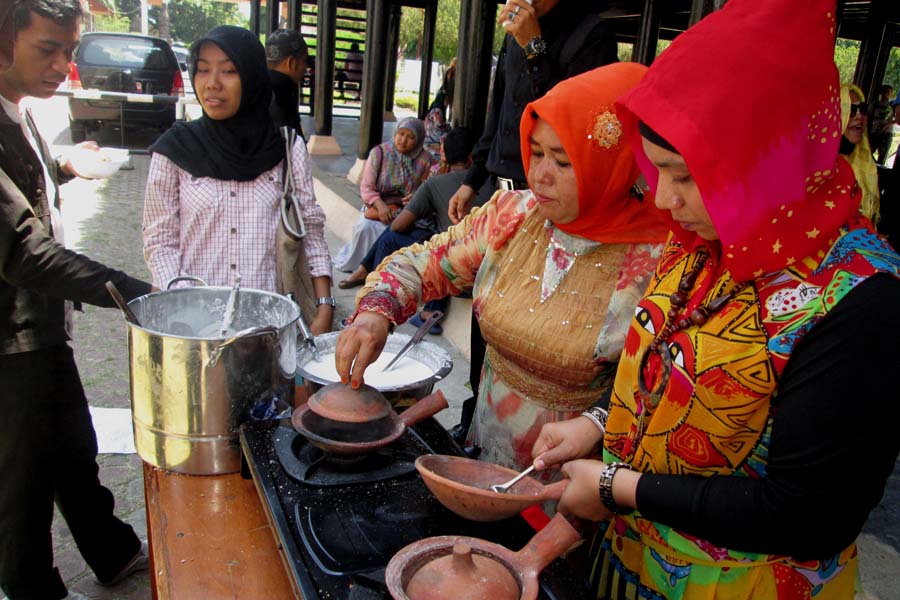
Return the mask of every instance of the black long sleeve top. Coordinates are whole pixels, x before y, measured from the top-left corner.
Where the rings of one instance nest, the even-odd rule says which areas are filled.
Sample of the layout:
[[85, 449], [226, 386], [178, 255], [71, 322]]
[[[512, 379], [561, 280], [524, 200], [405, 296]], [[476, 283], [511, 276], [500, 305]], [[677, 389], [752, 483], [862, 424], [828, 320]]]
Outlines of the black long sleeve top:
[[127, 300], [149, 292], [150, 285], [65, 248], [54, 239], [49, 221], [46, 187], [57, 183], [44, 181], [42, 161], [46, 161], [52, 176], [57, 174], [58, 165], [49, 155], [49, 148], [40, 140], [44, 157], [38, 157], [26, 139], [20, 125], [12, 122], [0, 109], [0, 354], [11, 354], [44, 348], [67, 341], [65, 299], [106, 307], [116, 306], [103, 284], [107, 281], [113, 281]]
[[[559, 81], [618, 60], [615, 35], [595, 16], [596, 9], [581, 0], [563, 0], [539, 20], [541, 36], [548, 45], [548, 53], [529, 60], [511, 35], [506, 35], [497, 64], [488, 116], [482, 136], [472, 152], [472, 163], [463, 182], [478, 191], [490, 175], [525, 181], [525, 172], [522, 162], [519, 139], [519, 126], [522, 114], [527, 104], [543, 95]], [[582, 32], [578, 25], [588, 18], [595, 26]]]
[[900, 281], [888, 275], [876, 275], [855, 288], [798, 344], [784, 370], [773, 403], [773, 427], [766, 477], [756, 479], [736, 476], [707, 477], [643, 474], [637, 487], [637, 505], [644, 516], [722, 546], [741, 551], [788, 555], [800, 560], [831, 557], [854, 541], [871, 511], [879, 502], [900, 450], [900, 437], [896, 430], [900, 407]]

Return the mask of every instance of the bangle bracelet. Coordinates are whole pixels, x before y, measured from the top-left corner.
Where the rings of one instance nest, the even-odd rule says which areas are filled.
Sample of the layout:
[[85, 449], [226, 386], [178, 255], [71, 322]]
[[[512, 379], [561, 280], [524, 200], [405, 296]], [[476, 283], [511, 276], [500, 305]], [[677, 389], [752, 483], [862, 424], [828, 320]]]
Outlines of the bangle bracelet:
[[618, 514], [628, 514], [632, 512], [632, 509], [624, 509], [616, 504], [614, 499], [612, 486], [614, 477], [618, 469], [622, 468], [633, 471], [635, 470], [630, 464], [619, 462], [613, 462], [605, 465], [600, 477], [599, 486], [599, 493], [601, 501], [606, 508], [612, 512]]
[[601, 435], [605, 435], [607, 421], [609, 415], [607, 410], [599, 407], [593, 406], [581, 413], [581, 416], [586, 417], [593, 422], [595, 426], [599, 429]]

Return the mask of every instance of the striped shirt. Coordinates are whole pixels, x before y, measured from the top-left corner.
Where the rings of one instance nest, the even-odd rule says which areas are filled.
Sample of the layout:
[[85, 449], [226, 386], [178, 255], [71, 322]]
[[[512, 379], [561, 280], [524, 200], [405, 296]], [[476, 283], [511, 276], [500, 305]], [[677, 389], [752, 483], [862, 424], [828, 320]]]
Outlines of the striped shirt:
[[[280, 222], [280, 201], [282, 193], [283, 162], [251, 181], [236, 181], [192, 176], [161, 154], [154, 154], [149, 168], [143, 216], [143, 251], [154, 285], [161, 288], [173, 277], [184, 275], [199, 277], [211, 286], [231, 286], [239, 273], [244, 287], [276, 292], [275, 263], [275, 235]], [[293, 148], [293, 174], [306, 228], [305, 247], [312, 277], [332, 275], [332, 265], [324, 233], [325, 214], [316, 203], [306, 146], [299, 138]]]

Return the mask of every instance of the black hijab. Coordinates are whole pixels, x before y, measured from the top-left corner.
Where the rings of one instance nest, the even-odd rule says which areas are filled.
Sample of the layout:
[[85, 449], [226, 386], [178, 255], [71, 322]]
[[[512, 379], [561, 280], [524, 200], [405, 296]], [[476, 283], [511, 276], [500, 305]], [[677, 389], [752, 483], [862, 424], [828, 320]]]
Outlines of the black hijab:
[[[284, 157], [283, 142], [270, 116], [269, 109], [272, 93], [268, 74], [265, 51], [256, 36], [246, 29], [232, 26], [218, 26], [192, 45], [190, 57], [192, 82], [196, 71], [200, 48], [204, 43], [211, 42], [219, 46], [235, 65], [240, 77], [242, 95], [238, 112], [227, 120], [213, 120], [205, 114], [197, 121], [176, 123], [149, 148], [151, 152], [162, 154], [194, 177], [207, 177], [223, 180], [251, 181], [278, 164]], [[199, 100], [201, 91], [195, 87], [194, 91]]]

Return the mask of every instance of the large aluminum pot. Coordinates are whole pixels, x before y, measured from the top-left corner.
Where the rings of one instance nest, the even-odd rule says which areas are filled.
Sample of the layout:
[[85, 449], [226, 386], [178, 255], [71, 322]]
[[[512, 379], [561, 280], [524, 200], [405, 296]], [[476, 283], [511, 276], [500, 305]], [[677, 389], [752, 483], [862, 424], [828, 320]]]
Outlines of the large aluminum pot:
[[128, 323], [131, 393], [135, 442], [138, 454], [147, 462], [161, 468], [189, 474], [216, 474], [240, 471], [240, 450], [237, 427], [249, 417], [264, 418], [292, 407], [296, 369], [298, 306], [288, 298], [264, 291], [241, 288], [237, 297], [232, 327], [224, 337], [219, 333], [231, 287], [196, 287], [157, 292], [134, 299], [129, 304], [142, 326]]
[[[375, 386], [390, 402], [392, 406], [399, 407], [408, 406], [431, 393], [436, 382], [444, 378], [451, 372], [453, 365], [449, 352], [434, 343], [423, 340], [411, 349], [407, 357], [417, 360], [430, 368], [432, 374], [417, 381]], [[305, 367], [314, 360], [311, 350], [303, 345], [298, 351], [298, 372], [303, 378], [310, 392], [314, 392], [333, 381], [309, 372]], [[340, 332], [332, 332], [315, 337], [315, 344], [323, 357], [334, 353]], [[406, 345], [411, 336], [399, 333], [392, 333], [387, 339], [383, 352], [397, 353]]]

